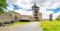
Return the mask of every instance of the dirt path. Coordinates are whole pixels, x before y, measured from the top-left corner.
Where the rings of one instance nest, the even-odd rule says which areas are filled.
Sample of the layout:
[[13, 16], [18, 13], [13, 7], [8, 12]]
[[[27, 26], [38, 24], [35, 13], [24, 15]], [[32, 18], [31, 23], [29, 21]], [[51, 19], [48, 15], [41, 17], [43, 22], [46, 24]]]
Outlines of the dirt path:
[[21, 27], [16, 27], [11, 30], [12, 31], [42, 31], [42, 29], [40, 28], [38, 24], [40, 22], [33, 22], [31, 23]]

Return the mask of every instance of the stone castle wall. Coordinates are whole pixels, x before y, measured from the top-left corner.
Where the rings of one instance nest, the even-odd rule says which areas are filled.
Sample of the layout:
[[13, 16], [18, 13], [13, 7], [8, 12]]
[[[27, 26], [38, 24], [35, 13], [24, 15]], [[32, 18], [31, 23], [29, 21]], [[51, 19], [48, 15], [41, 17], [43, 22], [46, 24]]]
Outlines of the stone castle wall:
[[0, 21], [1, 23], [8, 22], [15, 21], [19, 21], [20, 19], [20, 14], [16, 13], [18, 14], [12, 13], [11, 15], [9, 14], [1, 14], [0, 17]]
[[30, 20], [28, 21], [33, 22], [34, 21], [33, 16], [23, 15], [21, 15], [21, 20]]
[[[13, 14], [8, 15], [10, 14], [1, 14], [0, 17], [0, 21], [1, 23], [14, 21], [18, 21], [24, 18], [25, 19], [30, 20], [30, 22], [34, 21], [34, 20], [33, 16], [21, 15], [18, 13], [11, 13]], [[42, 21], [42, 14], [40, 12], [38, 15], [39, 20]]]
[[5, 14], [1, 14], [0, 17], [0, 21], [1, 23], [8, 22], [14, 21], [15, 19], [9, 15]]
[[39, 21], [40, 21], [44, 20], [42, 18], [42, 13], [39, 13], [38, 16]]

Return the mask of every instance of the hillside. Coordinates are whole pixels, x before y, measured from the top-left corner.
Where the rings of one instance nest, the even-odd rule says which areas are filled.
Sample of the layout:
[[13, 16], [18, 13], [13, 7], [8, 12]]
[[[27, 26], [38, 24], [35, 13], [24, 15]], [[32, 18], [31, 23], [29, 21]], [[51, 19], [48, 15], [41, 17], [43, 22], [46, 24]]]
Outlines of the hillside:
[[60, 14], [56, 19], [56, 20], [60, 20]]

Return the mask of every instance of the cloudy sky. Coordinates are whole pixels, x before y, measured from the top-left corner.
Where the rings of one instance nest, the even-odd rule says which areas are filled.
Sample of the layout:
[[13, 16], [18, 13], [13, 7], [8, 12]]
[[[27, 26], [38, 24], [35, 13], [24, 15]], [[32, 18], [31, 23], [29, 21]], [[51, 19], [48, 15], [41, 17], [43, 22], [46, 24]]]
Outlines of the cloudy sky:
[[8, 10], [14, 10], [16, 12], [20, 13], [22, 15], [32, 15], [32, 11], [31, 8], [34, 4], [35, 2], [40, 9], [39, 10], [39, 12], [43, 13], [42, 14], [42, 18], [49, 19], [49, 14], [53, 14], [53, 19], [55, 19], [59, 14], [60, 16], [60, 0], [8, 0], [6, 1], [8, 6], [7, 7]]

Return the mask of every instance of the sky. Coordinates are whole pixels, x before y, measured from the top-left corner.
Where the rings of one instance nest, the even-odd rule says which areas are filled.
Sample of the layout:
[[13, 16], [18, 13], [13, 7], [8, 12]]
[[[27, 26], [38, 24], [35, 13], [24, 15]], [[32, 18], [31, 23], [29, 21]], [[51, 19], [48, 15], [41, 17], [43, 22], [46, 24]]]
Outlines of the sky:
[[7, 5], [7, 9], [10, 10], [20, 13], [22, 15], [32, 15], [32, 8], [31, 8], [34, 4], [35, 2], [39, 8], [39, 12], [42, 13], [42, 18], [45, 19], [49, 19], [49, 15], [52, 14], [53, 14], [53, 19], [57, 18], [58, 15], [60, 15], [60, 0], [6, 0]]

